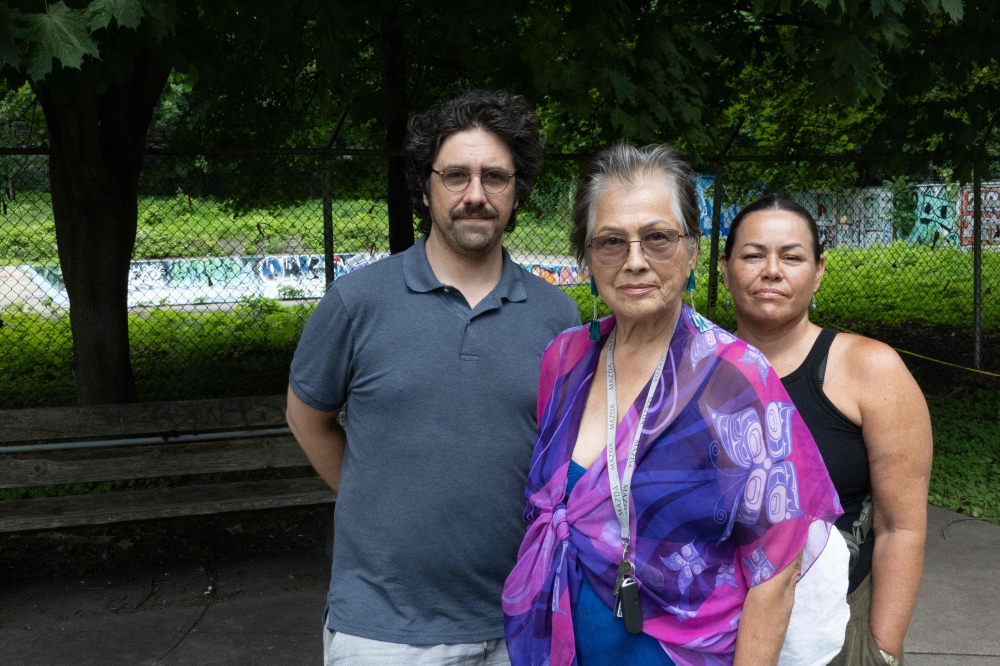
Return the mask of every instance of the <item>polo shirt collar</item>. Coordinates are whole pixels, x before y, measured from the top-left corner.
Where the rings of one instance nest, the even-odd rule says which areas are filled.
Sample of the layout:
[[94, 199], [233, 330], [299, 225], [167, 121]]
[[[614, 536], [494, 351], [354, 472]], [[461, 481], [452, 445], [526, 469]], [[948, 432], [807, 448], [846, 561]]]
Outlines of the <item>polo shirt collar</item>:
[[[426, 236], [421, 236], [412, 247], [403, 253], [403, 270], [405, 283], [410, 290], [423, 293], [441, 289], [447, 286], [441, 283], [434, 274], [427, 260], [425, 246]], [[503, 261], [503, 269], [500, 281], [485, 301], [492, 298], [516, 302], [528, 299], [522, 280], [523, 269], [511, 259], [507, 250], [502, 247]]]
[[434, 274], [426, 257], [425, 244], [426, 236], [421, 236], [412, 247], [403, 253], [403, 271], [406, 284], [410, 290], [423, 293], [444, 287]]

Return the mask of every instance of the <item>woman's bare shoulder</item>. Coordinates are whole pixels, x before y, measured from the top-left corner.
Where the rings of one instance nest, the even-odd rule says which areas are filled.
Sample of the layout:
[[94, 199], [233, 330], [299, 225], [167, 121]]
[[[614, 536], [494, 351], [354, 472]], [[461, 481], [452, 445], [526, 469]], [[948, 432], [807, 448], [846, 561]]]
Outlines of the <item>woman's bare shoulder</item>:
[[850, 372], [860, 378], [872, 375], [883, 375], [888, 372], [892, 373], [901, 372], [909, 373], [899, 354], [890, 346], [880, 341], [856, 334], [840, 332], [835, 339], [831, 351], [837, 354]]
[[839, 333], [830, 354], [839, 357], [842, 364], [843, 374], [852, 393], [859, 398], [859, 405], [863, 408], [865, 403], [881, 403], [888, 397], [887, 393], [895, 393], [909, 398], [922, 395], [912, 375], [899, 354], [891, 347], [883, 342], [859, 335], [846, 333]]

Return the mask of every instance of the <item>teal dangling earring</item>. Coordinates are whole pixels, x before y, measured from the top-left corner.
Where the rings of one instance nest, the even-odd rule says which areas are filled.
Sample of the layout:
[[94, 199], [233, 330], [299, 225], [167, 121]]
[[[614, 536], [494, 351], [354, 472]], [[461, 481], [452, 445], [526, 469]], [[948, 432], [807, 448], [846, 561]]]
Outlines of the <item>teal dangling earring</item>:
[[589, 327], [589, 339], [592, 341], [600, 341], [600, 324], [598, 320], [598, 292], [595, 280], [593, 276], [591, 276], [590, 285], [591, 292], [593, 299], [593, 317]]
[[814, 293], [811, 302], [811, 310], [815, 311], [817, 308], [817, 306], [815, 292]]
[[694, 292], [696, 288], [696, 284], [695, 273], [693, 269], [692, 269], [689, 275], [686, 287], [689, 296], [690, 304], [693, 310], [697, 312], [694, 301]]

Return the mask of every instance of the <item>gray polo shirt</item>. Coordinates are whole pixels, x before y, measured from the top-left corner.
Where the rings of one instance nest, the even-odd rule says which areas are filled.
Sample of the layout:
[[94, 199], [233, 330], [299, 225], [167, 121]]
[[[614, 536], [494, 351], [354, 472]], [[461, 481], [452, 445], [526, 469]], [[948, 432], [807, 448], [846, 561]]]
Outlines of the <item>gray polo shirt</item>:
[[513, 565], [523, 534], [524, 485], [536, 434], [536, 399], [540, 360], [546, 346], [558, 332], [581, 323], [575, 302], [558, 289], [513, 263], [505, 250], [502, 277], [495, 289], [472, 310], [460, 292], [439, 282], [430, 268], [421, 238], [413, 248], [346, 275], [333, 283], [304, 330], [291, 367], [290, 386], [301, 401], [324, 412], [346, 405], [347, 444], [335, 514], [335, 547], [328, 603], [328, 628], [381, 641], [417, 644], [476, 642], [503, 637], [502, 586]]

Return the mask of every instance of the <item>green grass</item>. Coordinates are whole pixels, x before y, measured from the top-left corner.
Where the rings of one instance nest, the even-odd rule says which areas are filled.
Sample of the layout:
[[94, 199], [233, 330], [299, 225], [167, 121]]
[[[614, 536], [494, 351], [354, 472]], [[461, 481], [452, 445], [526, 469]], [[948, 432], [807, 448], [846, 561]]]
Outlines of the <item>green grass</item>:
[[[201, 256], [218, 256], [324, 252], [322, 200], [315, 199], [276, 210], [259, 210], [237, 214], [213, 198], [192, 198], [179, 194], [167, 197], [143, 196], [138, 200], [138, 225], [134, 259], [150, 259]], [[0, 215], [0, 266], [11, 264], [56, 264], [58, 260], [51, 199], [47, 192], [21, 191], [16, 200], [9, 204], [6, 216]], [[335, 252], [388, 251], [388, 237], [386, 232], [387, 206], [383, 199], [334, 200], [332, 207]], [[568, 234], [569, 204], [565, 196], [551, 195], [520, 212], [518, 229], [514, 233], [518, 247], [542, 254], [569, 254]]]
[[980, 388], [960, 391], [960, 395], [929, 401], [934, 437], [934, 458], [929, 497], [931, 503], [950, 510], [957, 511], [1000, 525], [1000, 389], [999, 385], [988, 390]]
[[[286, 385], [288, 368], [299, 336], [315, 305], [307, 303], [287, 308], [266, 299], [248, 299], [225, 310], [194, 312], [165, 309], [155, 309], [130, 315], [131, 356], [140, 399], [146, 401], [187, 399], [281, 393]], [[0, 399], [0, 409], [72, 404], [74, 387], [72, 377], [72, 344], [69, 320], [8, 307], [0, 316]]]
[[[173, 257], [283, 254], [287, 249], [303, 253], [319, 253], [323, 252], [322, 205], [318, 199], [274, 211], [259, 211], [238, 215], [229, 210], [221, 203], [211, 198], [190, 199], [183, 194], [171, 197], [140, 197], [138, 204], [138, 226], [134, 259], [149, 259]], [[52, 264], [58, 262], [50, 195], [41, 192], [25, 191], [8, 207], [7, 217], [0, 217], [0, 264]], [[337, 252], [353, 252], [369, 249], [386, 250], [388, 242], [377, 231], [382, 229], [387, 214], [384, 202], [354, 201], [335, 201], [333, 207], [334, 227], [338, 232]]]

